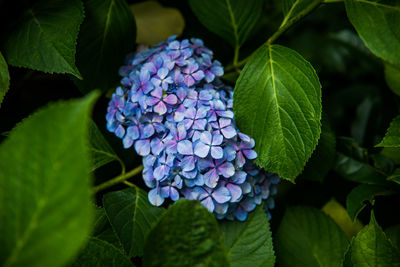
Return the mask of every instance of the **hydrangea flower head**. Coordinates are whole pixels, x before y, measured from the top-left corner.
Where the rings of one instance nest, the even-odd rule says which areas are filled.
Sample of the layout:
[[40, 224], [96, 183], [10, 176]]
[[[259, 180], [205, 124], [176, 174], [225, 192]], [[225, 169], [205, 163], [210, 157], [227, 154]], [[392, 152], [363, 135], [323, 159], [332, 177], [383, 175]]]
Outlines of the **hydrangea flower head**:
[[219, 78], [224, 72], [221, 63], [213, 58], [213, 52], [206, 47], [201, 39], [194, 39], [178, 41], [173, 37], [150, 48], [144, 48], [128, 57], [126, 65], [120, 68], [121, 86], [116, 89], [109, 103], [106, 117], [108, 130], [122, 139], [124, 148], [134, 147], [137, 153], [143, 157], [143, 179], [150, 190], [148, 196], [150, 202], [156, 206], [162, 205], [166, 198], [175, 201], [181, 198], [198, 200], [218, 218], [236, 219], [242, 221], [246, 220], [248, 213], [252, 211], [265, 200], [265, 206], [268, 215], [274, 204], [272, 197], [276, 192], [279, 176], [262, 171], [252, 162], [257, 156], [254, 139], [238, 130], [235, 124], [232, 108], [233, 89], [223, 84]]

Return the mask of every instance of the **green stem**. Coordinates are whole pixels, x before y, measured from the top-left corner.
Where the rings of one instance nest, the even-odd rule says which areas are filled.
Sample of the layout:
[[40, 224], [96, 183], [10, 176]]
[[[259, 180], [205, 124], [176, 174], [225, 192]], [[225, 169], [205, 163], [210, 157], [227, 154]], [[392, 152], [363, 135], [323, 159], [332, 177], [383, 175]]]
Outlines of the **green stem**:
[[344, 2], [344, 0], [323, 0], [323, 3], [335, 3]]
[[291, 13], [295, 4], [292, 7], [288, 13], [280, 26], [276, 32], [267, 40], [266, 44], [271, 44], [279, 37], [284, 33], [292, 26], [303, 18], [320, 5], [321, 2], [317, 1], [319, 2], [314, 2], [310, 5], [308, 6], [295, 16], [292, 18], [290, 18]]
[[93, 190], [93, 192], [94, 194], [100, 191], [115, 185], [120, 183], [124, 183], [126, 180], [138, 174], [143, 170], [143, 166], [141, 165], [126, 173], [122, 173], [122, 174], [103, 183], [94, 187]]

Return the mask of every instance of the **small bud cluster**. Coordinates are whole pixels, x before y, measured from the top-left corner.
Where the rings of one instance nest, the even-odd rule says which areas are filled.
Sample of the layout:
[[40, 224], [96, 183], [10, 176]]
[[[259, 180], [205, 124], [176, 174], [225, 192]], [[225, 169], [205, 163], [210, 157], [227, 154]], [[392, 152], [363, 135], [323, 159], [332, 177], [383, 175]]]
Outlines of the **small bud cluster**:
[[265, 200], [267, 210], [273, 208], [274, 202], [270, 196], [276, 193], [279, 177], [259, 169], [252, 161], [258, 155], [253, 149], [256, 143], [252, 138], [239, 131], [235, 125], [232, 107], [233, 92], [232, 88], [223, 84], [218, 77], [223, 76], [223, 68], [220, 62], [212, 59], [213, 55], [212, 51], [205, 47], [200, 39], [177, 41], [174, 36], [166, 41], [138, 52], [128, 59], [128, 64], [120, 69], [120, 73], [123, 77], [121, 84], [114, 93], [108, 107], [107, 120], [107, 128], [121, 139], [125, 148], [134, 147], [137, 153], [143, 157], [143, 179], [150, 190], [148, 196], [150, 202], [157, 207], [168, 198], [175, 202], [182, 197], [189, 199], [197, 199], [218, 218], [246, 220], [248, 213]]

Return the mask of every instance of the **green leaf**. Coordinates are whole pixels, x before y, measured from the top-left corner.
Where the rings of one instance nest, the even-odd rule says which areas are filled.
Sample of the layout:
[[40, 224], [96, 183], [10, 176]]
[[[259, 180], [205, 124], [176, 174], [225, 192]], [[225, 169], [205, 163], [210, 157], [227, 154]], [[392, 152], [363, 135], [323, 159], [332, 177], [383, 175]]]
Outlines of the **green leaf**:
[[107, 141], [102, 134], [94, 121], [91, 121], [89, 131], [90, 145], [90, 149], [92, 153], [92, 171], [93, 171], [110, 162], [114, 161], [118, 161], [123, 169], [125, 169], [125, 166], [121, 159], [118, 157]]
[[340, 266], [343, 258], [348, 246], [348, 240], [344, 232], [335, 224], [333, 220], [321, 211], [310, 207], [293, 207], [287, 209], [277, 233], [276, 242], [276, 248], [277, 258], [279, 266], [305, 266], [309, 267], [318, 266]]
[[394, 182], [398, 184], [400, 184], [400, 168], [398, 168], [386, 179], [393, 182]]
[[298, 16], [304, 12], [304, 10], [314, 9], [316, 7], [323, 1], [321, 0], [283, 0], [282, 3], [283, 12], [285, 17], [281, 27], [289, 21], [293, 19], [294, 17]]
[[227, 40], [233, 47], [240, 47], [248, 38], [261, 16], [263, 7], [263, 0], [248, 0], [244, 1], [240, 0], [189, 0], [190, 7], [200, 22], [212, 32]]
[[396, 0], [345, 0], [346, 11], [350, 21], [355, 28], [358, 34], [365, 44], [371, 51], [372, 53], [388, 62], [396, 64], [400, 64], [400, 42], [400, 33], [399, 29], [400, 21], [400, 2]]
[[354, 188], [348, 195], [346, 201], [347, 210], [349, 214], [351, 219], [354, 221], [362, 210], [366, 206], [367, 205], [363, 202], [368, 201], [372, 203], [373, 199], [377, 196], [386, 195], [390, 194], [393, 192], [381, 186], [363, 184]]
[[128, 257], [124, 255], [121, 251], [112, 245], [104, 241], [97, 238], [92, 237], [85, 248], [80, 254], [76, 260], [70, 267], [77, 267], [81, 266], [84, 267], [88, 266], [105, 267], [132, 267], [134, 266], [131, 262]]
[[27, 10], [13, 29], [5, 42], [3, 51], [8, 63], [13, 66], [24, 67], [51, 73], [69, 73], [80, 79], [81, 77], [79, 72], [75, 65], [75, 48], [80, 24], [82, 23], [84, 16], [83, 3], [79, 0], [64, 1], [62, 0], [41, 0], [34, 4], [32, 8]]
[[143, 266], [172, 266], [176, 267], [193, 266], [229, 266], [223, 247], [222, 238], [214, 215], [207, 210], [204, 206], [197, 201], [187, 200], [180, 200], [168, 208], [168, 209], [149, 233], [146, 240], [145, 245], [143, 261]]
[[97, 94], [92, 94], [82, 99], [56, 103], [42, 109], [23, 121], [11, 131], [10, 135], [0, 146], [0, 190], [1, 194], [0, 209], [0, 266], [60, 266], [65, 264], [70, 258], [76, 254], [85, 241], [90, 230], [93, 214], [93, 208], [91, 203], [90, 178], [90, 167], [89, 152], [86, 145], [88, 133], [89, 120], [89, 114]]
[[348, 180], [360, 183], [376, 185], [386, 185], [387, 183], [385, 174], [379, 171], [371, 166], [367, 163], [358, 159], [348, 156], [342, 153], [338, 152], [337, 155], [336, 162], [334, 168], [337, 173], [347, 180]]
[[221, 221], [219, 224], [224, 241], [225, 248], [227, 251], [227, 256], [230, 261], [232, 267], [238, 267], [248, 265], [253, 267], [262, 266], [274, 266], [275, 258], [274, 254], [271, 234], [268, 220], [264, 210], [260, 205], [257, 210], [251, 213], [245, 222], [241, 222]]
[[77, 65], [82, 74], [83, 80], [74, 80], [80, 90], [86, 92], [98, 88], [105, 92], [115, 85], [119, 81], [118, 70], [123, 63], [125, 56], [134, 50], [136, 37], [136, 29], [134, 17], [125, 0], [89, 0], [85, 2], [85, 20], [82, 25], [78, 40], [77, 51]]
[[400, 249], [400, 225], [396, 225], [390, 227], [385, 230], [385, 233], [387, 237], [397, 249]]
[[389, 87], [395, 94], [400, 95], [400, 67], [396, 67], [388, 64], [385, 64], [385, 78], [386, 82]]
[[387, 238], [381, 227], [377, 223], [372, 212], [370, 224], [363, 228], [359, 233], [353, 240], [351, 246], [351, 259], [355, 266], [376, 266], [385, 267], [400, 266], [400, 261], [399, 252], [391, 243]]
[[382, 141], [378, 144], [375, 146], [380, 147], [400, 147], [400, 116], [396, 116], [398, 117], [394, 118], [389, 127], [385, 136]]
[[322, 211], [331, 217], [335, 222], [346, 234], [349, 238], [350, 239], [356, 235], [363, 227], [363, 226], [359, 220], [356, 220], [352, 221], [348, 213], [344, 207], [334, 199], [332, 199], [324, 205], [322, 209]]
[[9, 72], [8, 71], [8, 67], [6, 62], [3, 56], [0, 51], [0, 108], [4, 97], [7, 92], [9, 88], [10, 80]]
[[321, 116], [321, 86], [315, 71], [309, 63], [293, 50], [279, 45], [263, 45], [252, 56], [241, 73], [234, 89], [234, 104], [235, 119], [240, 130], [254, 138], [256, 142], [255, 149], [259, 157], [255, 160], [256, 164], [273, 173], [277, 173], [281, 177], [293, 181], [297, 175], [301, 173], [306, 162], [310, 157], [317, 144], [321, 130], [320, 122]]
[[119, 239], [120, 240], [127, 255], [134, 257], [143, 255], [143, 249], [146, 235], [154, 224], [164, 211], [164, 208], [155, 207], [150, 204], [148, 200], [147, 193], [141, 189], [135, 186], [135, 187], [106, 194], [103, 198], [103, 205], [112, 226]]
[[317, 146], [307, 163], [302, 174], [298, 177], [305, 179], [315, 181], [323, 182], [325, 177], [334, 165], [336, 153], [336, 138], [334, 133], [331, 129], [330, 125], [326, 117], [323, 114], [321, 133], [319, 141]]
[[137, 43], [141, 43], [149, 45], [157, 44], [165, 40], [172, 35], [180, 36], [183, 32], [185, 25], [184, 18], [178, 8], [164, 7], [159, 3], [155, 1], [146, 1], [144, 2], [136, 3], [129, 6], [135, 16], [137, 28]]

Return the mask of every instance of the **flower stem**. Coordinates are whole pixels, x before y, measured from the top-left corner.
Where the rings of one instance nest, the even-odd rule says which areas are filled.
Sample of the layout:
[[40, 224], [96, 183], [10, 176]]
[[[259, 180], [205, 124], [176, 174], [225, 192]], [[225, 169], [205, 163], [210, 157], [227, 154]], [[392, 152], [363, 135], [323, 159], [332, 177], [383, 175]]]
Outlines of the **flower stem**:
[[272, 44], [275, 40], [288, 30], [288, 29], [307, 15], [312, 11], [319, 6], [322, 0], [321, 1], [317, 1], [308, 6], [296, 15], [294, 17], [290, 18], [291, 13], [294, 8], [296, 4], [293, 5], [284, 19], [282, 23], [276, 32], [268, 39], [266, 43], [268, 44]]
[[103, 183], [98, 185], [93, 188], [93, 192], [94, 194], [100, 191], [108, 188], [115, 185], [120, 183], [124, 183], [126, 180], [138, 174], [143, 170], [143, 166], [141, 165], [126, 173], [122, 173], [122, 174]]

